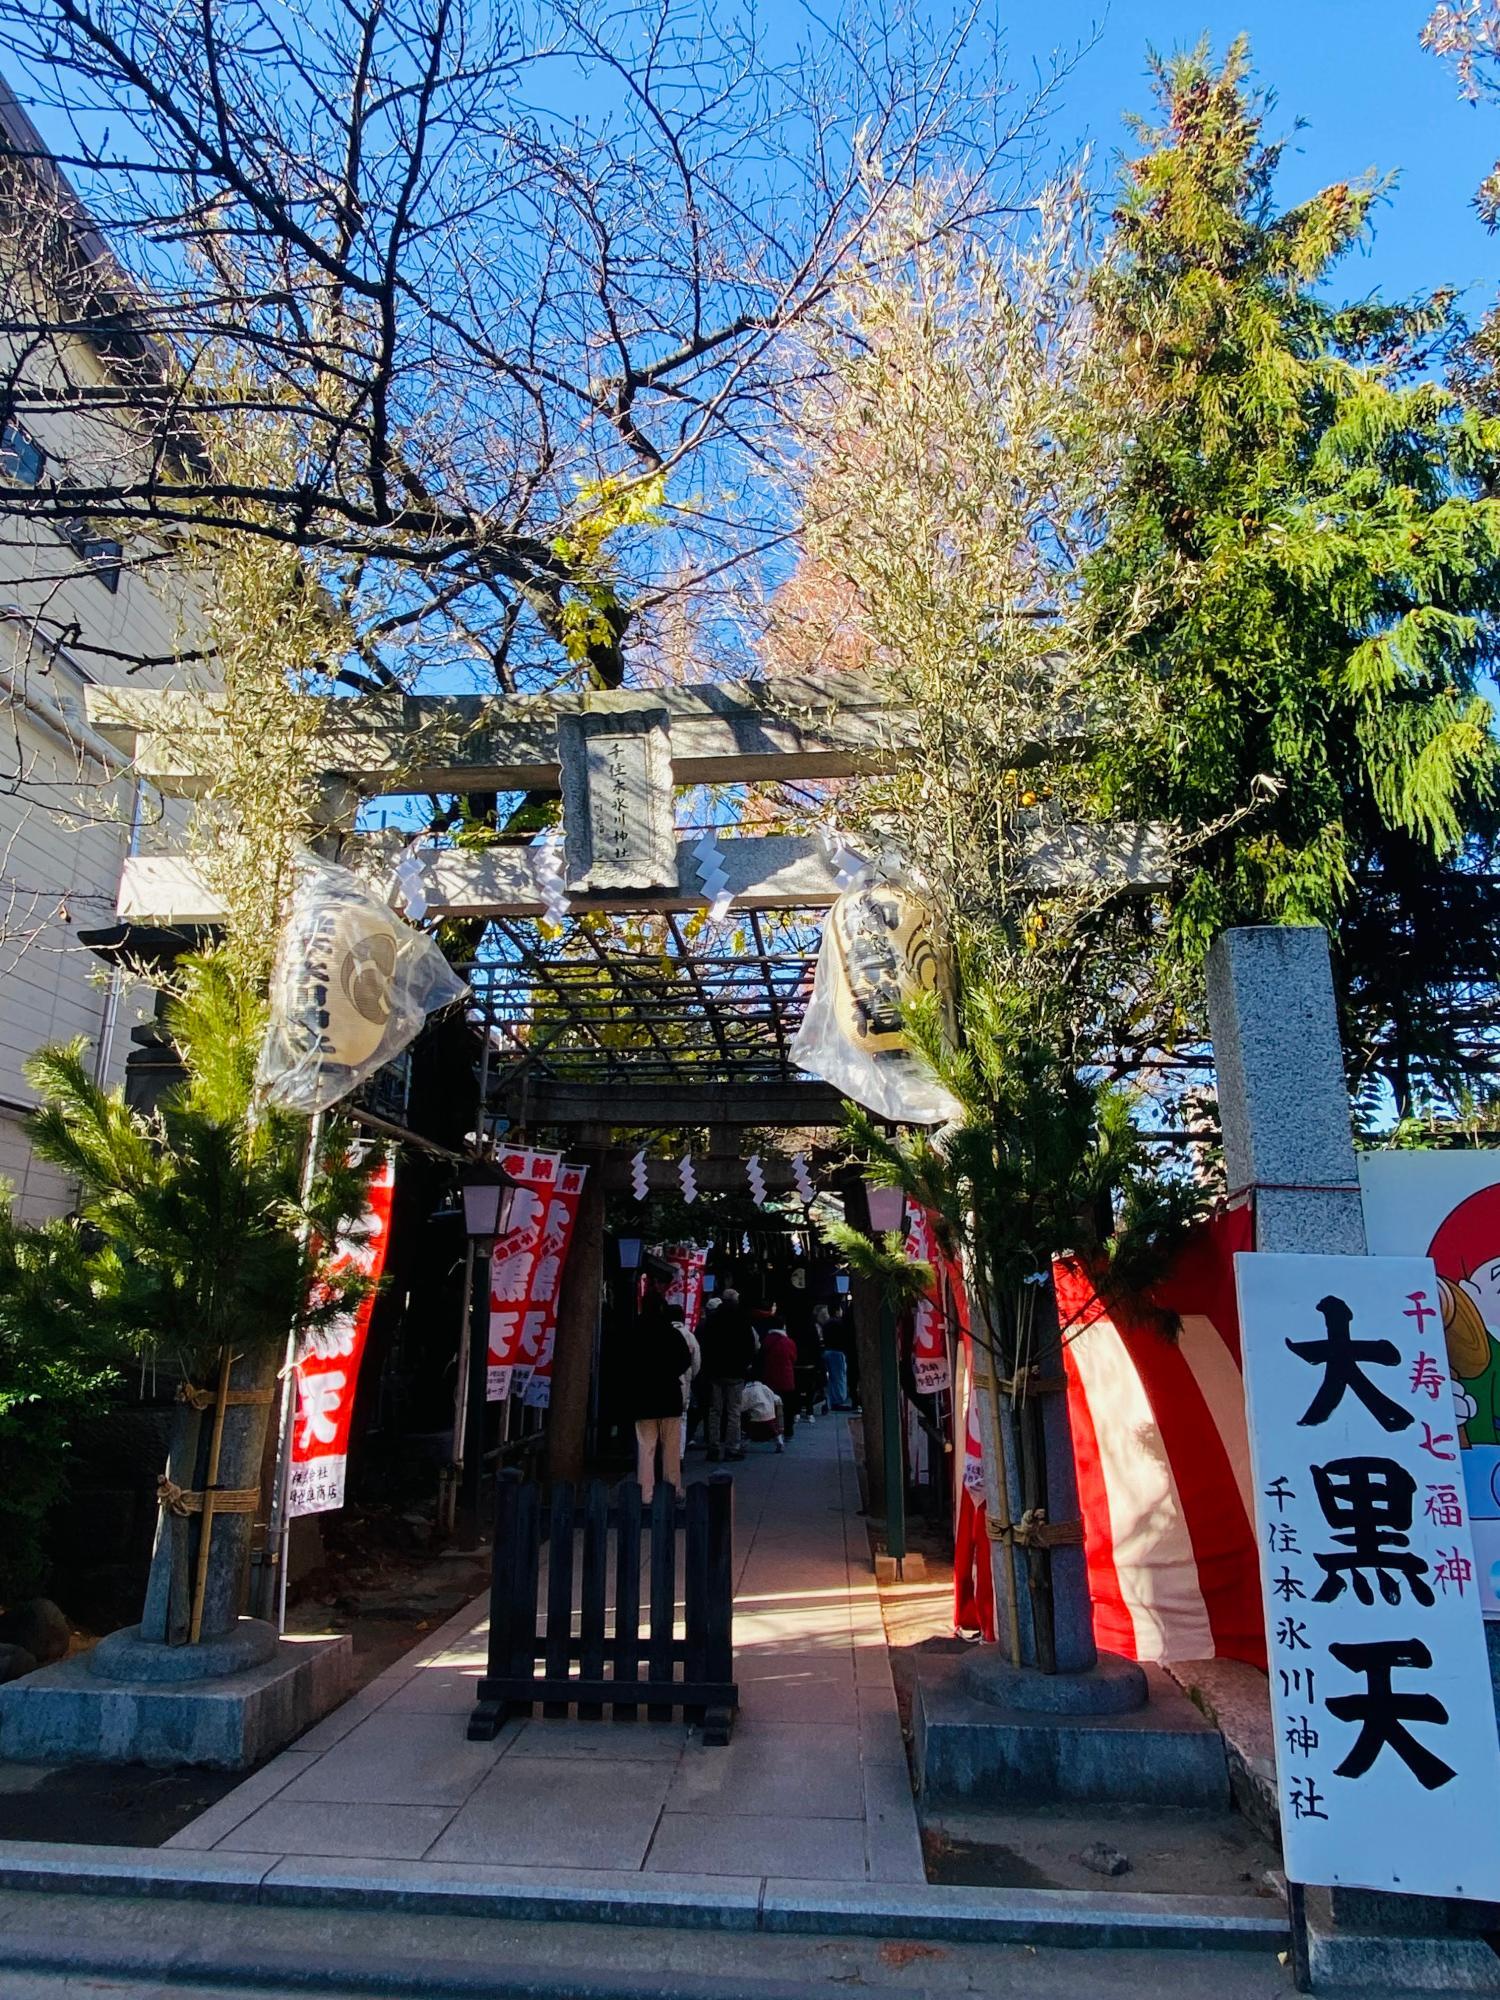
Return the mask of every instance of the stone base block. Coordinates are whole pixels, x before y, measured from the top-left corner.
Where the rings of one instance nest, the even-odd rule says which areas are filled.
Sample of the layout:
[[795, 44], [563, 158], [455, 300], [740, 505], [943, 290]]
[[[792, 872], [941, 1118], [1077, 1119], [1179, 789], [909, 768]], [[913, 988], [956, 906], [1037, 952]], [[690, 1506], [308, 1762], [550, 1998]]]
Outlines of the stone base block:
[[90, 1673], [112, 1683], [183, 1684], [235, 1676], [275, 1659], [282, 1642], [274, 1623], [243, 1616], [226, 1633], [193, 1643], [174, 1645], [142, 1638], [140, 1625], [120, 1629], [102, 1638], [86, 1657]]
[[1280, 1830], [1275, 1761], [1275, 1743], [1267, 1676], [1261, 1669], [1233, 1659], [1212, 1659], [1199, 1662], [1175, 1663], [1166, 1670], [1208, 1720], [1218, 1728], [1224, 1741], [1234, 1805], [1264, 1839], [1279, 1849]]
[[1065, 1801], [1224, 1809], [1229, 1799], [1227, 1767], [1221, 1736], [1159, 1668], [1145, 1668], [1149, 1697], [1145, 1706], [1118, 1714], [1062, 1715], [1006, 1707], [973, 1698], [961, 1684], [967, 1663], [963, 1656], [918, 1654], [913, 1718], [917, 1769], [922, 1806], [1025, 1805]]
[[281, 1642], [272, 1658], [240, 1672], [173, 1685], [140, 1680], [108, 1680], [90, 1671], [88, 1654], [78, 1655], [0, 1688], [0, 1759], [19, 1761], [143, 1763], [156, 1766], [194, 1765], [233, 1770], [251, 1767], [289, 1742], [348, 1696], [352, 1685], [352, 1640], [348, 1634], [327, 1639]]
[[962, 1660], [957, 1680], [957, 1690], [991, 1706], [1053, 1716], [1120, 1715], [1145, 1708], [1150, 1697], [1144, 1669], [1136, 1662], [1112, 1653], [1100, 1653], [1090, 1669], [1047, 1674], [1030, 1667], [1014, 1667], [995, 1645], [975, 1646]]
[[909, 1553], [900, 1561], [899, 1572], [897, 1559], [885, 1551], [877, 1551], [874, 1557], [874, 1568], [877, 1584], [884, 1586], [893, 1586], [899, 1583], [921, 1583], [927, 1580], [925, 1557], [922, 1553]]
[[1307, 1955], [1313, 1993], [1369, 1995], [1375, 1992], [1500, 1995], [1500, 1959], [1482, 1938], [1459, 1936], [1410, 1936], [1325, 1930], [1309, 1922]]

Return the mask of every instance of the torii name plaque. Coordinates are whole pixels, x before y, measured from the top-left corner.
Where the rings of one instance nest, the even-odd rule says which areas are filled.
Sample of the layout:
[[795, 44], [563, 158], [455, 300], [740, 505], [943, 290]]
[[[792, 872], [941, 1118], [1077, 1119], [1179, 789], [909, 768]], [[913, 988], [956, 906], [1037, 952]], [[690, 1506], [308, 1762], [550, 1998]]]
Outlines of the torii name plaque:
[[678, 876], [669, 712], [659, 703], [617, 696], [581, 713], [559, 716], [557, 730], [563, 799], [567, 889], [570, 894], [676, 891]]

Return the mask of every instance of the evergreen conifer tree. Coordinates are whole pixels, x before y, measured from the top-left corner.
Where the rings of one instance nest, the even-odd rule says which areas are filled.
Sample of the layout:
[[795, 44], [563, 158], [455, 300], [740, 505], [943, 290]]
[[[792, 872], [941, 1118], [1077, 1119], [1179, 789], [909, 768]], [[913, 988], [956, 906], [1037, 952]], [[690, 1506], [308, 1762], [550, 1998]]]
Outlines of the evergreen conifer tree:
[[1105, 745], [1096, 764], [1105, 809], [1122, 817], [1161, 818], [1198, 837], [1172, 903], [1165, 956], [1170, 971], [1190, 974], [1222, 927], [1256, 921], [1324, 923], [1333, 935], [1356, 1083], [1388, 1082], [1402, 1111], [1433, 1087], [1452, 1087], [1488, 1062], [1500, 961], [1500, 898], [1490, 877], [1499, 759], [1482, 677], [1490, 660], [1500, 591], [1500, 421], [1464, 403], [1438, 379], [1444, 348], [1460, 329], [1446, 294], [1403, 305], [1335, 300], [1331, 272], [1367, 227], [1378, 183], [1341, 183], [1284, 212], [1272, 200], [1281, 147], [1264, 137], [1265, 103], [1252, 90], [1244, 41], [1215, 68], [1205, 47], [1154, 67], [1160, 124], [1137, 126], [1142, 151], [1126, 165], [1114, 256], [1096, 289], [1101, 336], [1116, 354], [1130, 430], [1102, 544], [1085, 569], [1086, 614], [1102, 660], [1156, 680], [1158, 727]]

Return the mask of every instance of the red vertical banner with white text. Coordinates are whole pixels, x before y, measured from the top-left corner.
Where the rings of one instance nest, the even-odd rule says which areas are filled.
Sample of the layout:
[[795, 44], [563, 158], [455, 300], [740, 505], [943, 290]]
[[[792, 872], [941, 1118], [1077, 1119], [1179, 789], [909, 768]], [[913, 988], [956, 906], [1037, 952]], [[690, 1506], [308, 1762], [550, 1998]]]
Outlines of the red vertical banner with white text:
[[702, 1311], [707, 1250], [689, 1244], [669, 1246], [663, 1253], [673, 1269], [674, 1275], [666, 1296], [668, 1303], [681, 1309], [684, 1328], [690, 1333], [695, 1330]]
[[535, 1313], [541, 1314], [539, 1339], [523, 1395], [526, 1405], [545, 1409], [550, 1403], [550, 1392], [561, 1285], [587, 1170], [583, 1165], [563, 1165], [548, 1197], [537, 1255], [533, 1268], [528, 1306], [528, 1324]]
[[531, 1303], [532, 1279], [539, 1252], [548, 1202], [561, 1170], [561, 1154], [513, 1147], [497, 1156], [496, 1163], [516, 1184], [510, 1205], [510, 1229], [495, 1243], [490, 1266], [490, 1309], [488, 1339], [487, 1401], [502, 1401], [525, 1388], [542, 1338], [542, 1315]]
[[962, 1457], [955, 1484], [954, 1503], [954, 1630], [977, 1631], [984, 1640], [994, 1642], [996, 1635], [994, 1588], [987, 1523], [987, 1504], [982, 1439], [975, 1381], [969, 1305], [958, 1260], [939, 1252], [937, 1265], [940, 1293], [945, 1296], [961, 1341], [963, 1393], [961, 1407], [955, 1413], [955, 1421], [962, 1434]]
[[[916, 1303], [913, 1314], [912, 1355], [914, 1386], [919, 1394], [934, 1394], [949, 1387], [951, 1379], [945, 1322], [937, 1287]], [[907, 1261], [930, 1264], [936, 1274], [940, 1261], [935, 1232], [928, 1212], [913, 1202], [908, 1204], [905, 1249]]]
[[[344, 1504], [348, 1451], [357, 1378], [374, 1304], [373, 1290], [349, 1311], [302, 1335], [296, 1363], [296, 1398], [288, 1493], [288, 1517], [335, 1510]], [[377, 1172], [369, 1185], [367, 1210], [358, 1228], [340, 1241], [332, 1265], [334, 1272], [355, 1269], [374, 1282], [382, 1276], [388, 1247], [394, 1180], [394, 1164], [388, 1160]]]

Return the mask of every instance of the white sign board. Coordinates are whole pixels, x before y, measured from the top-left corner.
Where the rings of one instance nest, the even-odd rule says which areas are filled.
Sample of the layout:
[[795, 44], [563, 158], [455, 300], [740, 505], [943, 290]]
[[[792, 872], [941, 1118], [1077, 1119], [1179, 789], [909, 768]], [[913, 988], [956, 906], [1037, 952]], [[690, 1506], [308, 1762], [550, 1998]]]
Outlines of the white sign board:
[[1487, 1618], [1500, 1620], [1500, 1152], [1466, 1148], [1447, 1151], [1398, 1151], [1361, 1154], [1359, 1168], [1368, 1243], [1374, 1254], [1431, 1256], [1440, 1282], [1446, 1345], [1460, 1426], [1461, 1459], [1482, 1610]]
[[1500, 1898], [1500, 1749], [1471, 1549], [1435, 1274], [1427, 1258], [1251, 1255], [1236, 1262], [1286, 1873], [1292, 1881], [1486, 1899]]

